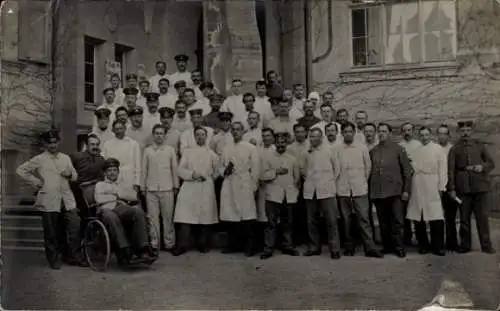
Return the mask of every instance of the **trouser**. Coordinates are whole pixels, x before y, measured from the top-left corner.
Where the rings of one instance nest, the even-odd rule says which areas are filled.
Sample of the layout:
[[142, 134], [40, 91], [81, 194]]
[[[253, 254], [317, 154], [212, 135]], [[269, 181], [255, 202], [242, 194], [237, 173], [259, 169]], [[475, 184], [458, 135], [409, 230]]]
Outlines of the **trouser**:
[[490, 236], [489, 222], [487, 210], [487, 200], [488, 192], [480, 192], [478, 193], [472, 193], [463, 195], [461, 208], [460, 209], [460, 227], [459, 231], [460, 237], [460, 246], [467, 250], [471, 248], [471, 214], [474, 213], [476, 221], [476, 224], [480, 245], [482, 249], [487, 249], [492, 247]]
[[[221, 177], [219, 177], [214, 180], [214, 186], [216, 198], [217, 208], [217, 212], [219, 216], [220, 214], [220, 210], [221, 194], [222, 184], [224, 179]], [[221, 222], [220, 222], [214, 226], [214, 230], [218, 231], [219, 232], [223, 231], [227, 231], [226, 224], [227, 223]]]
[[[102, 209], [100, 212], [104, 223], [109, 231], [111, 242], [119, 249], [131, 247], [135, 250], [139, 250], [149, 245], [147, 230], [146, 218], [143, 210], [137, 206], [132, 206], [120, 203], [117, 203], [117, 206], [113, 209]], [[130, 235], [126, 234], [125, 228], [129, 229]], [[130, 237], [131, 243], [128, 242]]]
[[178, 244], [179, 248], [187, 250], [190, 246], [192, 229], [198, 229], [194, 230], [197, 237], [197, 247], [208, 247], [209, 240], [210, 236], [210, 225], [202, 225], [179, 223], [178, 226]]
[[173, 221], [174, 211], [174, 191], [148, 191], [146, 194], [147, 206], [148, 204], [147, 216], [152, 247], [159, 248], [161, 235], [160, 224], [160, 219], [163, 226], [163, 240], [165, 248], [172, 248], [175, 244], [175, 233]]
[[255, 230], [256, 220], [245, 220], [247, 221], [233, 222], [226, 222], [227, 234], [228, 239], [226, 247], [234, 251], [241, 251], [246, 250], [250, 251], [254, 250], [255, 246]]
[[[264, 252], [268, 252], [272, 253], [275, 249], [278, 232], [281, 232], [281, 244], [283, 249], [289, 248], [293, 247], [292, 240], [293, 206], [293, 204], [287, 204], [286, 201], [282, 203], [278, 203], [266, 201], [266, 213], [268, 220], [264, 232]], [[280, 225], [280, 230], [278, 230], [278, 222]]]
[[322, 199], [316, 199], [316, 193], [312, 199], [306, 199], [307, 219], [309, 240], [310, 244], [309, 248], [316, 251], [321, 251], [321, 244], [318, 226], [319, 214], [321, 212], [325, 219], [327, 230], [327, 238], [330, 251], [334, 251], [336, 252], [340, 250], [340, 245], [337, 221], [338, 210], [337, 207], [337, 202], [335, 197]]
[[395, 196], [391, 197], [378, 199], [373, 199], [373, 203], [375, 204], [378, 218], [383, 248], [388, 251], [396, 249], [404, 250], [403, 238], [403, 234], [404, 219], [405, 217], [403, 203], [400, 196]]
[[373, 240], [372, 230], [369, 221], [369, 213], [370, 207], [368, 197], [369, 196], [365, 195], [364, 196], [350, 197], [339, 197], [340, 209], [344, 223], [343, 230], [344, 228], [345, 248], [352, 251], [355, 248], [355, 244], [352, 237], [353, 219], [351, 216], [354, 210], [358, 224], [359, 231], [365, 247], [365, 251], [375, 250], [375, 244]]
[[458, 210], [458, 203], [451, 198], [448, 193], [444, 193], [442, 197], [442, 203], [444, 211], [445, 222], [446, 232], [446, 245], [448, 249], [454, 249], [458, 248], [457, 229], [456, 222], [456, 218]]
[[85, 218], [91, 216], [89, 209], [89, 206], [93, 204], [95, 201], [94, 197], [95, 183], [91, 184], [81, 187], [75, 183], [71, 183], [71, 188], [75, 198], [76, 204], [81, 221], [80, 222], [80, 228], [82, 235], [84, 231], [86, 224]]
[[412, 242], [413, 233], [412, 226], [412, 221], [408, 219], [406, 219], [405, 215], [407, 215], [408, 203], [410, 201], [406, 201], [402, 203], [404, 209], [403, 212], [404, 217], [403, 222], [404, 220], [403, 235], [403, 241], [405, 245], [410, 246], [411, 246]]
[[59, 212], [42, 212], [42, 221], [44, 236], [44, 243], [45, 253], [48, 261], [52, 265], [60, 261], [62, 256], [66, 252], [65, 249], [66, 242], [68, 247], [66, 256], [68, 260], [81, 260], [81, 244], [80, 223], [80, 219], [78, 215], [77, 209], [65, 210], [64, 209]]
[[292, 239], [295, 245], [299, 245], [306, 244], [308, 241], [307, 216], [307, 212], [305, 204], [305, 200], [303, 198], [303, 193], [301, 188], [300, 190], [297, 203], [292, 207], [293, 211], [293, 215], [292, 217], [293, 221], [292, 226]]
[[422, 220], [422, 221], [414, 221], [416, 236], [418, 243], [420, 249], [436, 251], [440, 251], [444, 249], [444, 220], [437, 220], [429, 221], [431, 241], [431, 244], [429, 241], [427, 231], [427, 226], [426, 222]]
[[371, 229], [373, 239], [376, 244], [379, 244], [380, 242], [377, 238], [375, 222], [375, 216], [373, 212], [373, 207], [374, 205], [371, 199], [369, 197], [368, 199], [369, 205], [369, 209], [368, 213], [369, 221]]

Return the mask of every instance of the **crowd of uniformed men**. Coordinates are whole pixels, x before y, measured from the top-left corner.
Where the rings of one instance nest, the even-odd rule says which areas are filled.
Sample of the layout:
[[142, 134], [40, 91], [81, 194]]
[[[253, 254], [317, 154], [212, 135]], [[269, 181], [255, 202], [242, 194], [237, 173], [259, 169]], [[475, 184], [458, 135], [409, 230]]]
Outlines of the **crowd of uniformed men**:
[[[296, 244], [308, 244], [304, 256], [321, 255], [320, 220], [324, 221], [330, 257], [339, 260], [342, 246], [346, 256], [354, 255], [358, 242], [362, 240], [366, 257], [379, 257], [390, 252], [405, 258], [405, 246], [411, 245], [413, 231], [416, 236], [419, 252], [444, 256], [446, 250], [465, 253], [471, 250], [471, 213], [475, 214], [482, 252], [492, 253], [485, 199], [490, 185], [488, 174], [495, 166], [484, 145], [471, 137], [472, 121], [458, 122], [459, 139], [452, 147], [449, 126], [443, 125], [436, 130], [436, 142], [432, 141], [433, 131], [426, 127], [416, 129], [408, 122], [401, 126], [403, 139], [397, 144], [391, 137], [392, 128], [388, 123], [370, 124], [366, 111], [357, 111], [352, 123], [347, 109], [335, 110], [333, 92], [312, 92], [306, 98], [304, 85], [295, 84], [291, 90], [282, 87], [277, 72], [269, 71], [265, 80], [255, 83], [255, 92], [242, 94], [242, 80], [233, 79], [230, 96], [221, 95], [210, 81], [204, 81], [199, 70], [187, 71], [188, 56], [176, 55], [178, 72], [167, 74], [165, 61], [156, 62], [156, 75], [141, 81], [132, 73], [126, 75], [123, 89], [119, 75], [113, 75], [103, 92], [104, 102], [96, 110], [92, 133], [86, 137], [85, 149], [69, 157], [57, 151], [58, 134], [52, 131], [45, 134], [46, 151], [20, 166], [17, 173], [39, 189], [37, 204], [43, 209], [47, 256], [51, 266], [58, 267], [61, 254], [57, 247], [57, 232], [53, 229], [63, 201], [69, 239], [68, 262], [80, 264], [78, 217], [88, 202], [100, 204], [98, 210], [111, 235], [119, 260], [126, 262], [134, 256], [157, 257], [161, 248], [179, 256], [190, 248], [192, 227], [197, 229], [197, 247], [200, 252], [208, 252], [212, 225], [222, 222], [229, 236], [224, 253], [243, 252], [249, 257], [260, 251], [262, 260], [271, 257], [276, 247], [288, 255], [297, 256]], [[373, 204], [376, 210], [380, 231], [382, 250], [378, 250], [374, 241]], [[459, 240], [455, 221], [458, 211], [460, 219]], [[430, 228], [430, 241], [428, 237], [427, 223]]]

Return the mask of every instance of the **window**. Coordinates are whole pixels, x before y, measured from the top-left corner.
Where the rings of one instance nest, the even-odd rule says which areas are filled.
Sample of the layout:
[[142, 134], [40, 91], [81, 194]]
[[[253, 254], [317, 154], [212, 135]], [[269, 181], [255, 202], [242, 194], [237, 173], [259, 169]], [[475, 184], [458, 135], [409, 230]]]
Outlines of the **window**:
[[355, 1], [356, 5], [351, 6], [351, 28], [352, 66], [359, 67], [382, 66], [447, 62], [455, 60], [456, 52], [456, 31], [455, 0], [402, 0], [384, 1], [372, 0], [370, 1]]
[[133, 49], [133, 48], [123, 45], [119, 44], [115, 44], [114, 51], [114, 61], [120, 64], [120, 77], [123, 79], [124, 76], [127, 71], [127, 59], [129, 54]]
[[96, 43], [92, 39], [85, 37], [84, 48], [84, 95], [85, 103], [94, 103], [95, 95], [95, 71], [96, 65], [95, 57], [96, 51]]
[[32, 0], [28, 1], [20, 1], [19, 5], [18, 54], [19, 60], [30, 61], [45, 64], [49, 64], [51, 61], [51, 39], [52, 33], [50, 1], [46, 0]]

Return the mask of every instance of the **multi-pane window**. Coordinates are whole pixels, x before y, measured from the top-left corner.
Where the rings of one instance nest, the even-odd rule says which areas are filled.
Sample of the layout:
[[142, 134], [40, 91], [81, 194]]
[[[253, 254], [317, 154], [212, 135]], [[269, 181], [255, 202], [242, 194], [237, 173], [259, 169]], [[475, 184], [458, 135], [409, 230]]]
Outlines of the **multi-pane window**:
[[123, 79], [127, 71], [127, 58], [128, 60], [130, 54], [133, 50], [133, 48], [131, 47], [119, 44], [115, 44], [114, 47], [114, 61], [120, 64], [120, 75]]
[[84, 98], [86, 103], [94, 103], [95, 95], [95, 57], [96, 45], [91, 39], [85, 38], [84, 47]]
[[454, 61], [456, 54], [456, 27], [455, 0], [395, 0], [393, 1], [357, 1], [351, 8], [352, 66], [359, 67], [377, 66]]

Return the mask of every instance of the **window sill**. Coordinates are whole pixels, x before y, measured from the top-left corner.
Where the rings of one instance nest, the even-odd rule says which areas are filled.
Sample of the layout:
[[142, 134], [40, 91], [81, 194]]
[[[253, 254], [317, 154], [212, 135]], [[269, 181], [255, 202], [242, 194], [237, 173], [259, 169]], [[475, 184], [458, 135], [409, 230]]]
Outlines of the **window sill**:
[[427, 64], [406, 65], [385, 67], [383, 67], [352, 68], [349, 72], [342, 72], [339, 74], [341, 82], [346, 84], [353, 83], [402, 80], [407, 80], [431, 78], [454, 77], [458, 76], [459, 65], [455, 62], [451, 62], [447, 63]]

